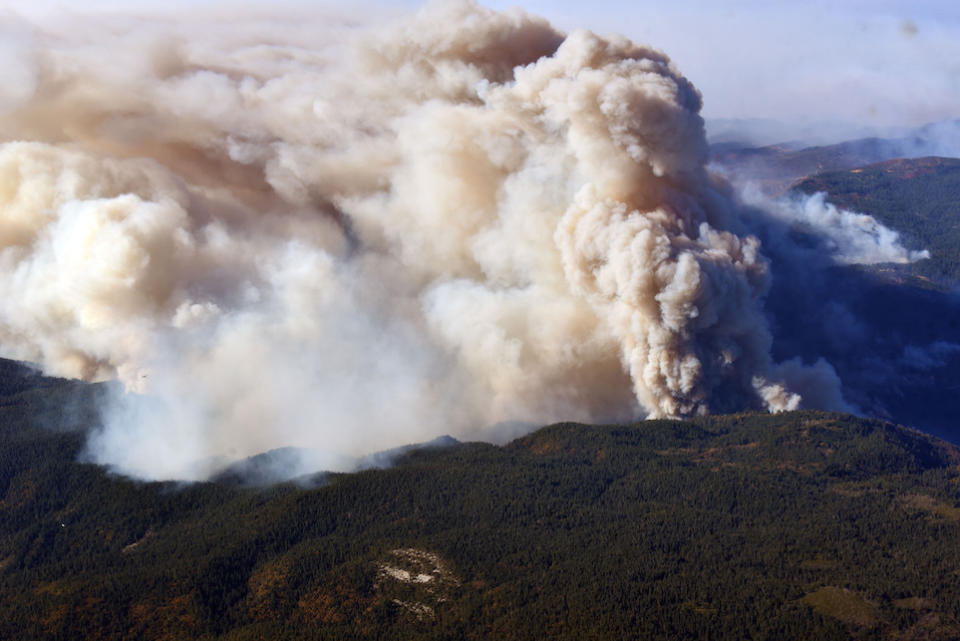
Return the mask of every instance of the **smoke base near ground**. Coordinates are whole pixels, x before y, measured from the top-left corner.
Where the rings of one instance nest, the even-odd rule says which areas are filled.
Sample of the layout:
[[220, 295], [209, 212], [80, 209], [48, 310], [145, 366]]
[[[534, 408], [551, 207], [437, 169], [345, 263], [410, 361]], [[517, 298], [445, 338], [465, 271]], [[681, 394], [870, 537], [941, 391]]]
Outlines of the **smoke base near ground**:
[[31, 28], [0, 52], [19, 71], [0, 97], [0, 268], [0, 342], [4, 355], [39, 363], [51, 374], [94, 380], [119, 379], [127, 389], [107, 407], [104, 428], [89, 441], [88, 457], [126, 474], [150, 479], [206, 478], [230, 461], [286, 446], [317, 453], [310, 466], [335, 470], [365, 453], [449, 434], [459, 439], [503, 439], [501, 426], [566, 420], [603, 421], [752, 409], [846, 408], [835, 371], [826, 361], [774, 363], [762, 301], [769, 288], [769, 266], [757, 237], [746, 232], [738, 199], [705, 169], [707, 149], [699, 94], [660, 51], [583, 31], [564, 34], [521, 10], [497, 14], [470, 2], [432, 3], [415, 15], [368, 27], [330, 18], [191, 24], [124, 18]]

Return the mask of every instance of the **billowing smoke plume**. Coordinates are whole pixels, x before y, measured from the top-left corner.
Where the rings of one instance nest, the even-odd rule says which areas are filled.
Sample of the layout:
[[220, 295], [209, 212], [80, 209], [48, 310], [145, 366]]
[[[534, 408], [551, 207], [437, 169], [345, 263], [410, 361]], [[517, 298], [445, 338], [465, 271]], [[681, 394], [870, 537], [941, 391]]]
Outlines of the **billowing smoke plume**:
[[744, 408], [791, 409], [808, 389], [817, 403], [843, 407], [831, 366], [773, 365], [761, 302], [769, 280], [757, 238], [742, 234], [733, 199], [708, 176], [700, 96], [661, 53], [626, 41], [577, 31], [565, 37], [543, 21], [520, 12], [497, 14], [465, 1], [431, 5], [414, 17], [379, 27], [305, 26], [303, 19], [199, 28], [115, 19], [65, 31], [35, 29], [0, 52], [17, 63], [16, 86], [3, 89], [0, 122], [0, 344], [4, 355], [34, 361], [53, 374], [92, 379], [118, 378], [134, 394], [119, 398], [89, 446], [92, 459], [145, 478], [204, 477], [222, 461], [288, 445], [324, 453], [310, 465], [336, 467], [342, 457], [449, 433], [460, 438], [497, 438], [498, 423], [680, 416]]

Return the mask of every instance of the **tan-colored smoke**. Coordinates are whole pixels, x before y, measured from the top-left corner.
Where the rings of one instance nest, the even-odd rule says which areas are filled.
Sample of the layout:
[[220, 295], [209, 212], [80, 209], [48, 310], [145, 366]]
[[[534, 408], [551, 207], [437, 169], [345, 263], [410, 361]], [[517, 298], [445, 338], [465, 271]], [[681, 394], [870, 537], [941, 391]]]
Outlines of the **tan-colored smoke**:
[[[288, 445], [315, 448], [329, 467], [346, 456], [448, 433], [465, 438], [497, 438], [502, 423], [686, 415], [741, 408], [788, 409], [802, 401], [769, 358], [770, 339], [761, 310], [768, 270], [756, 239], [737, 235], [736, 208], [704, 171], [706, 152], [698, 94], [661, 53], [626, 41], [578, 31], [566, 36], [524, 12], [495, 13], [463, 0], [430, 5], [412, 18], [360, 28], [301, 19], [192, 25], [103, 17], [66, 30], [36, 28], [4, 54], [30, 71], [2, 96], [0, 163], [0, 344], [4, 355], [40, 362], [52, 374], [95, 379], [117, 378], [148, 400], [121, 399], [91, 445], [92, 458], [145, 478], [204, 477], [227, 459]], [[796, 366], [800, 379], [818, 374]]]

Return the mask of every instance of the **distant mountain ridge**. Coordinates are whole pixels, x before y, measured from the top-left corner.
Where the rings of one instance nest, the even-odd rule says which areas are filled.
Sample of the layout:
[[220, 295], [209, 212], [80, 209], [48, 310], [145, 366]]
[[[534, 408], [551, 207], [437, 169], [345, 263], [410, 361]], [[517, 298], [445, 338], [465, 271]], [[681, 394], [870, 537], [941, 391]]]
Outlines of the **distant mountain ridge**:
[[[230, 464], [211, 479], [213, 482], [248, 487], [263, 486], [283, 482], [292, 481], [308, 485], [314, 485], [324, 482], [327, 474], [319, 471], [322, 459], [318, 451], [308, 448], [286, 447], [271, 450]], [[452, 447], [459, 445], [459, 441], [448, 435], [444, 435], [423, 443], [410, 444], [373, 453], [351, 460], [349, 467], [358, 470], [389, 467], [398, 459], [416, 450]]]
[[757, 147], [731, 142], [718, 143], [711, 146], [711, 162], [724, 173], [736, 180], [749, 180], [770, 195], [780, 195], [799, 179], [822, 172], [851, 169], [891, 159], [938, 155], [943, 156], [960, 155], [960, 120], [931, 124], [916, 129], [910, 135], [896, 138], [869, 137], [827, 145], [801, 147], [801, 143], [793, 142]]

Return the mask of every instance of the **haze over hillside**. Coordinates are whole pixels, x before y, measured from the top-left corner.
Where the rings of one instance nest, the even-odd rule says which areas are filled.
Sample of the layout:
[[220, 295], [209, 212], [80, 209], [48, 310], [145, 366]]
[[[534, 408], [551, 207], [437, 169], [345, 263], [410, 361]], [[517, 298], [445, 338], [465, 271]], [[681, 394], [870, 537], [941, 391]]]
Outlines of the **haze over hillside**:
[[[748, 204], [747, 219], [761, 237], [766, 255], [771, 259], [772, 286], [765, 303], [774, 334], [773, 352], [776, 359], [823, 357], [834, 366], [843, 383], [844, 397], [862, 413], [911, 425], [956, 441], [960, 436], [955, 418], [960, 410], [954, 391], [960, 386], [960, 298], [957, 294], [960, 210], [957, 205], [957, 158], [899, 158], [865, 166], [856, 164], [945, 145], [947, 141], [915, 136], [899, 140], [858, 140], [831, 146], [795, 149], [726, 147], [718, 149], [714, 161], [725, 175], [730, 176]], [[955, 123], [946, 123], [919, 131], [950, 131]], [[825, 171], [795, 181], [797, 175], [813, 167]], [[857, 167], [829, 172], [826, 168]], [[840, 260], [825, 259], [831, 253]]]

